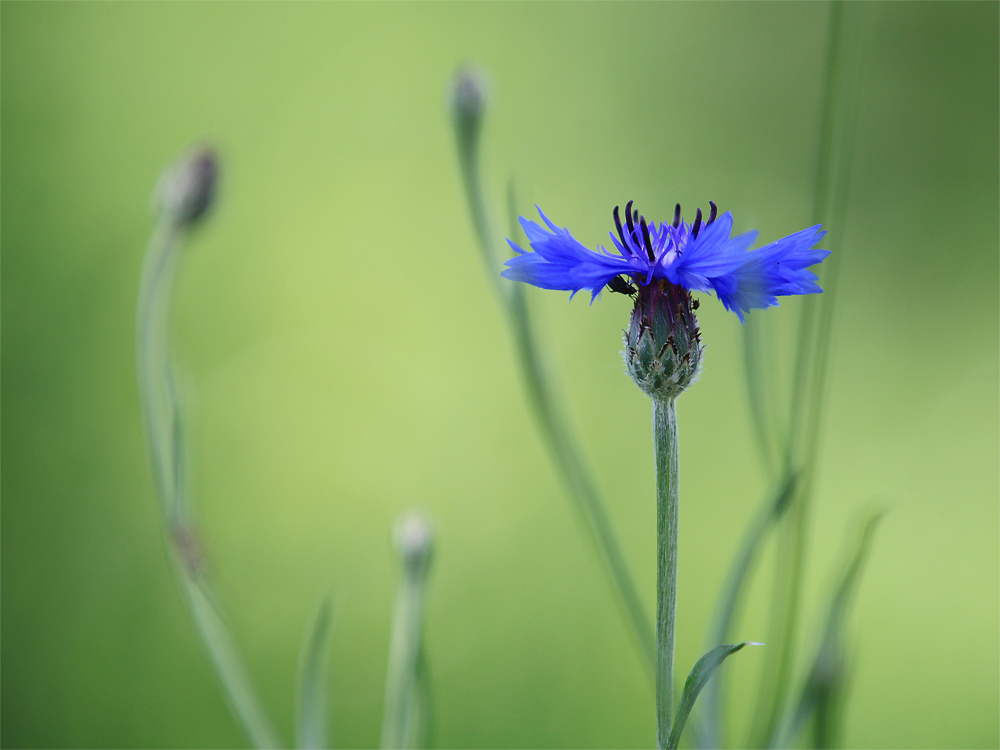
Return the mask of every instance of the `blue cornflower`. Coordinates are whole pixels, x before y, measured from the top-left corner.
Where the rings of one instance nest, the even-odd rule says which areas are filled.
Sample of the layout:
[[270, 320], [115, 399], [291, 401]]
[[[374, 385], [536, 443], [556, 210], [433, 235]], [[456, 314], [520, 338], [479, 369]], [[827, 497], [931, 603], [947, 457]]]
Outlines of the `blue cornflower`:
[[555, 225], [538, 209], [548, 229], [521, 217], [521, 222], [533, 250], [529, 253], [508, 240], [517, 255], [506, 262], [502, 276], [543, 288], [570, 291], [572, 296], [583, 288], [591, 291], [593, 302], [604, 288], [636, 298], [629, 326], [625, 332], [623, 353], [627, 369], [636, 384], [655, 401], [672, 400], [699, 377], [704, 352], [696, 315], [699, 301], [691, 299], [691, 290], [713, 293], [742, 320], [748, 310], [776, 305], [778, 296], [821, 292], [816, 275], [807, 269], [823, 260], [830, 253], [813, 247], [824, 234], [817, 225], [748, 253], [757, 235], [755, 231], [731, 237], [732, 219], [730, 212], [718, 217], [715, 202], [704, 225], [700, 208], [692, 225], [682, 221], [680, 205], [676, 206], [673, 223], [648, 223], [627, 203], [624, 228], [617, 207], [612, 211], [617, 231], [610, 236], [617, 254], [601, 246], [601, 252], [592, 252], [572, 237], [568, 230]]
[[681, 220], [679, 203], [672, 223], [649, 223], [634, 211], [630, 200], [625, 209], [626, 224], [623, 228], [617, 206], [613, 212], [617, 232], [610, 235], [617, 254], [601, 247], [601, 252], [593, 252], [572, 237], [567, 229], [556, 226], [538, 209], [548, 229], [522, 217], [520, 221], [534, 252], [526, 252], [508, 239], [517, 255], [506, 262], [503, 277], [544, 288], [571, 291], [590, 290], [594, 300], [607, 285], [613, 291], [628, 293], [631, 287], [621, 276], [630, 277], [644, 287], [659, 279], [684, 290], [714, 293], [726, 307], [742, 320], [748, 310], [778, 305], [777, 297], [821, 292], [816, 275], [807, 268], [822, 261], [829, 253], [813, 247], [825, 233], [818, 225], [795, 233], [751, 252], [747, 251], [758, 235], [755, 230], [731, 238], [733, 220], [730, 211], [718, 216], [714, 201], [707, 222], [703, 223], [700, 208], [692, 225]]

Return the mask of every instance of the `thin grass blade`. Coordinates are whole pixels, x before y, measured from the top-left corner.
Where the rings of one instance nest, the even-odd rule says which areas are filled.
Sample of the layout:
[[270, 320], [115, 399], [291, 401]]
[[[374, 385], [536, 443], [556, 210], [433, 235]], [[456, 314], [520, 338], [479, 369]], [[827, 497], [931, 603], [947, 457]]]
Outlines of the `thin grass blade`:
[[[715, 614], [709, 632], [707, 641], [714, 644], [728, 639], [738, 614], [740, 598], [749, 580], [769, 533], [785, 512], [794, 493], [797, 476], [793, 474], [787, 477], [765, 501], [746, 532], [742, 543], [732, 563], [716, 604]], [[700, 720], [696, 726], [696, 745], [702, 748], [716, 748], [722, 746], [724, 705], [723, 674], [719, 673], [710, 681], [700, 704], [699, 714]]]
[[872, 545], [875, 530], [884, 514], [878, 511], [866, 519], [852, 554], [831, 597], [823, 632], [812, 667], [788, 725], [779, 735], [776, 746], [785, 747], [796, 739], [811, 716], [814, 720], [812, 746], [820, 750], [835, 747], [841, 723], [841, 710], [847, 681], [847, 658], [844, 635], [848, 618]]
[[832, 253], [821, 274], [823, 293], [803, 300], [785, 456], [786, 471], [797, 471], [802, 475], [781, 528], [770, 641], [776, 644], [772, 659], [763, 670], [749, 746], [762, 747], [771, 742], [788, 701], [796, 649], [800, 597], [808, 527], [808, 509], [817, 458], [834, 308], [846, 215], [866, 43], [872, 14], [868, 4], [837, 1], [831, 4], [824, 102], [815, 193], [814, 217], [830, 231], [825, 246]]
[[696, 663], [686, 679], [677, 711], [674, 718], [666, 746], [667, 750], [674, 750], [678, 747], [681, 736], [696, 699], [715, 671], [729, 656], [741, 650], [748, 645], [762, 645], [747, 642], [734, 645], [721, 645], [712, 649], [701, 657]]
[[185, 576], [183, 581], [193, 618], [209, 656], [222, 683], [227, 700], [233, 712], [241, 722], [253, 744], [262, 750], [271, 750], [282, 747], [277, 735], [257, 697], [228, 629], [218, 612], [206, 583]]
[[328, 738], [326, 674], [332, 631], [332, 597], [328, 594], [321, 602], [303, 642], [300, 656], [297, 699], [296, 746], [302, 750], [321, 750], [327, 747]]

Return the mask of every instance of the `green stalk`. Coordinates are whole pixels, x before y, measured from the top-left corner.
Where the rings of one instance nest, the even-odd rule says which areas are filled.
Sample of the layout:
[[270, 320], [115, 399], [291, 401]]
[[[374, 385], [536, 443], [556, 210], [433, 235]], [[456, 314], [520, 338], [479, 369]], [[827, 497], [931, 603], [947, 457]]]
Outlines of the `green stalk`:
[[[597, 548], [621, 607], [646, 665], [653, 673], [656, 662], [655, 637], [605, 504], [558, 403], [556, 393], [547, 375], [522, 286], [518, 284], [503, 284], [500, 275], [501, 265], [490, 224], [481, 182], [479, 144], [485, 95], [480, 81], [467, 72], [456, 81], [453, 111], [461, 174], [477, 238], [491, 286], [500, 301], [512, 334], [527, 397], [572, 501], [583, 519], [591, 540]], [[515, 236], [516, 222], [512, 221], [511, 236]], [[513, 211], [514, 202], [510, 200], [507, 205]]]
[[430, 731], [430, 695], [426, 677], [426, 659], [423, 647], [424, 613], [433, 542], [432, 532], [428, 523], [418, 515], [408, 515], [401, 518], [397, 525], [397, 546], [402, 562], [402, 581], [398, 593], [390, 641], [381, 743], [383, 750], [401, 750], [428, 746]]
[[398, 750], [415, 747], [421, 744], [415, 737], [419, 719], [417, 715], [415, 698], [418, 690], [418, 674], [420, 661], [425, 590], [424, 582], [415, 580], [407, 575], [398, 593], [390, 645], [385, 704], [381, 742], [381, 747], [387, 750]]
[[809, 504], [815, 472], [833, 316], [856, 128], [867, 9], [863, 3], [845, 3], [839, 0], [831, 5], [824, 102], [815, 193], [814, 217], [817, 223], [822, 223], [831, 231], [825, 245], [832, 253], [823, 270], [824, 294], [806, 296], [800, 324], [788, 439], [785, 449], [785, 475], [800, 473], [801, 478], [781, 530], [771, 637], [768, 641], [775, 645], [775, 658], [763, 674], [752, 737], [754, 747], [772, 746], [786, 704], [794, 663], [799, 604], [807, 538]]
[[[169, 343], [169, 314], [174, 273], [190, 227], [205, 209], [203, 205], [186, 214], [166, 209], [153, 234], [145, 257], [136, 314], [136, 351], [138, 388], [143, 426], [169, 547], [194, 624], [221, 683], [233, 714], [257, 748], [277, 748], [280, 742], [258, 698], [205, 577], [197, 529], [188, 507], [186, 479], [184, 471], [185, 435], [183, 413], [171, 369]], [[174, 182], [171, 186], [189, 189], [195, 186], [205, 191], [205, 186]]]
[[657, 650], [656, 683], [657, 729], [657, 748], [661, 750], [668, 747], [671, 730], [673, 706], [673, 688], [678, 550], [679, 462], [675, 399], [659, 400], [653, 399], [653, 425], [656, 477], [657, 534], [657, 609], [656, 628]]

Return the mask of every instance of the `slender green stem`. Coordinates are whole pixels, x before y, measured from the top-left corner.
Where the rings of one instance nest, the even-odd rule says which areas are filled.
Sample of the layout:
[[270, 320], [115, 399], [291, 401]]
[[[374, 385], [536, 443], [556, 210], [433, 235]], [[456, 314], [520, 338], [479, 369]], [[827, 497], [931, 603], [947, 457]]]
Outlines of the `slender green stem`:
[[[759, 558], [761, 550], [770, 531], [786, 511], [796, 487], [796, 475], [791, 475], [770, 493], [747, 529], [740, 547], [731, 564], [717, 601], [715, 614], [706, 639], [706, 644], [721, 644], [730, 639], [730, 632], [737, 617], [741, 596]], [[724, 732], [722, 721], [724, 706], [723, 675], [720, 670], [708, 683], [701, 698], [701, 721], [696, 727], [696, 739], [700, 748], [717, 748], [723, 746]]]
[[647, 665], [651, 668], [655, 661], [655, 647], [654, 636], [646, 611], [618, 540], [604, 502], [567, 427], [545, 375], [521, 289], [512, 294], [509, 307], [509, 317], [527, 394], [543, 434], [549, 444], [570, 493], [602, 558], [627, 620]]
[[671, 399], [661, 401], [653, 399], [653, 425], [656, 477], [657, 533], [657, 614], [656, 623], [657, 653], [656, 684], [657, 728], [657, 745], [660, 750], [667, 747], [671, 729], [673, 706], [673, 667], [675, 634], [678, 542], [679, 462], [675, 400]]
[[163, 218], [154, 232], [145, 259], [137, 308], [136, 329], [137, 376], [143, 425], [170, 549], [193, 620], [208, 655], [219, 677], [231, 709], [253, 743], [259, 748], [276, 748], [281, 744], [257, 696], [205, 578], [197, 530], [188, 508], [186, 480], [184, 475], [185, 435], [183, 414], [170, 363], [169, 342], [169, 313], [174, 272], [187, 230], [169, 218]]
[[[603, 561], [610, 580], [644, 661], [651, 673], [655, 671], [656, 655], [655, 636], [638, 590], [613, 527], [607, 508], [558, 403], [558, 398], [547, 374], [522, 286], [518, 284], [505, 284], [499, 275], [501, 265], [489, 219], [481, 181], [479, 145], [482, 113], [481, 101], [478, 106], [457, 107], [455, 115], [456, 139], [463, 182], [475, 231], [491, 286], [501, 302], [512, 336], [528, 399], [545, 440], [548, 444], [571, 499], [584, 520], [587, 530]], [[512, 221], [511, 236], [515, 236], [516, 224]], [[507, 206], [513, 210], [514, 202], [511, 198]]]
[[773, 479], [779, 470], [778, 446], [784, 442], [776, 426], [778, 422], [774, 401], [773, 370], [774, 366], [766, 336], [766, 321], [761, 315], [749, 315], [742, 328], [744, 351], [744, 366], [751, 420], [761, 457], [769, 478]]
[[424, 612], [433, 543], [431, 528], [422, 517], [411, 514], [401, 518], [397, 526], [397, 546], [401, 556], [403, 577], [398, 593], [390, 641], [381, 742], [381, 747], [386, 750], [399, 750], [426, 746], [430, 730], [430, 696], [426, 676], [426, 660], [423, 650], [423, 634]]
[[416, 719], [413, 700], [417, 689], [417, 677], [420, 658], [425, 587], [422, 581], [415, 581], [408, 577], [401, 587], [398, 595], [391, 639], [387, 676], [386, 694], [381, 743], [381, 747], [387, 750], [398, 750], [415, 746], [410, 741], [414, 724]]
[[771, 641], [775, 646], [775, 657], [763, 674], [751, 745], [763, 747], [773, 744], [787, 700], [794, 662], [802, 578], [807, 541], [809, 500], [816, 471], [816, 463], [838, 275], [857, 120], [867, 8], [864, 3], [846, 3], [839, 0], [831, 5], [824, 103], [815, 194], [814, 216], [831, 231], [826, 245], [832, 254], [822, 271], [824, 294], [806, 296], [800, 325], [788, 438], [785, 448], [786, 476], [798, 471], [801, 477], [781, 531]]
[[296, 747], [302, 750], [320, 750], [328, 747], [327, 697], [326, 676], [332, 629], [332, 596], [328, 594], [320, 603], [303, 641], [299, 662], [298, 687], [296, 699]]

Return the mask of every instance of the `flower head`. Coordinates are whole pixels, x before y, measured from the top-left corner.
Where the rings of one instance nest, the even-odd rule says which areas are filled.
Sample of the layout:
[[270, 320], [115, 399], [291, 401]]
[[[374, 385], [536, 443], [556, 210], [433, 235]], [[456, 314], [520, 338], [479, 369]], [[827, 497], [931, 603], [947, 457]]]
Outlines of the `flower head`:
[[527, 252], [508, 240], [517, 255], [506, 262], [502, 276], [543, 288], [571, 291], [571, 297], [583, 288], [591, 291], [592, 303], [604, 288], [636, 298], [622, 352], [629, 375], [646, 394], [657, 401], [673, 400], [699, 377], [704, 350], [696, 316], [698, 301], [691, 298], [691, 291], [712, 292], [743, 321], [748, 310], [776, 305], [778, 296], [821, 292], [816, 275], [806, 269], [822, 261], [829, 253], [812, 247], [824, 234], [817, 225], [753, 251], [747, 251], [758, 235], [754, 231], [732, 237], [732, 218], [729, 212], [719, 216], [713, 201], [707, 222], [698, 208], [693, 224], [683, 222], [679, 203], [671, 223], [648, 222], [633, 209], [631, 200], [626, 206], [624, 227], [617, 206], [613, 212], [616, 231], [610, 234], [615, 253], [603, 247], [593, 253], [538, 210], [547, 228], [520, 218], [533, 251]]
[[517, 255], [506, 262], [503, 277], [544, 288], [571, 291], [571, 296], [582, 289], [590, 289], [593, 301], [605, 287], [627, 293], [630, 286], [621, 276], [630, 277], [642, 287], [661, 281], [684, 290], [714, 293], [727, 309], [735, 313], [742, 322], [747, 311], [777, 305], [777, 297], [821, 292], [816, 275], [807, 269], [823, 260], [830, 253], [813, 247], [825, 233], [816, 225], [753, 251], [747, 251], [758, 234], [754, 231], [731, 237], [733, 220], [729, 211], [719, 216], [714, 202], [705, 223], [700, 208], [693, 223], [682, 221], [679, 203], [672, 222], [648, 222], [633, 209], [631, 200], [626, 206], [624, 227], [617, 206], [613, 212], [616, 231], [610, 234], [615, 253], [601, 246], [600, 252], [591, 251], [575, 239], [567, 229], [558, 227], [538, 209], [546, 228], [522, 217], [520, 221], [533, 251], [527, 252], [508, 239]]

